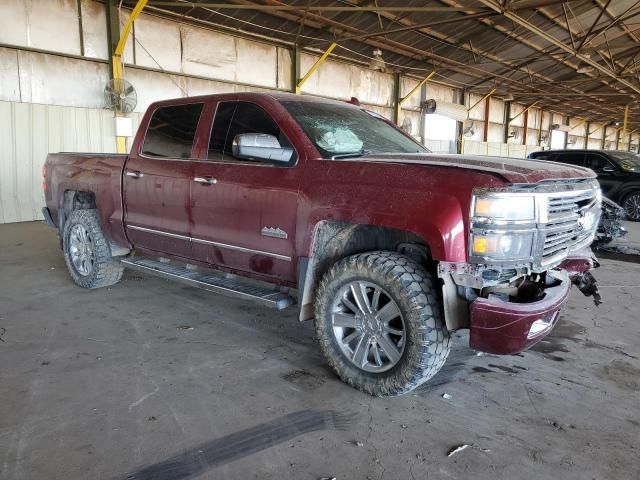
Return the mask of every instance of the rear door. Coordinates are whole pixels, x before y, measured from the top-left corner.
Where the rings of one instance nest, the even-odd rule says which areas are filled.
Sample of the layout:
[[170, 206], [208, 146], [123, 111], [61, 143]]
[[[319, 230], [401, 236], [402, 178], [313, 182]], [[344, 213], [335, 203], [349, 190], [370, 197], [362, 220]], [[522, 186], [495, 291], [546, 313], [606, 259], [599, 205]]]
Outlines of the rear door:
[[255, 103], [243, 101], [220, 101], [217, 106], [210, 137], [207, 161], [197, 162], [194, 167], [194, 181], [191, 192], [191, 205], [193, 248], [194, 259], [218, 266], [259, 275], [271, 280], [294, 281], [294, 240], [298, 198], [299, 170], [297, 166], [297, 153], [288, 164], [257, 160], [253, 161], [236, 159], [233, 155], [231, 146], [235, 136], [241, 133], [262, 133], [276, 136], [282, 146], [292, 146], [278, 125], [266, 111]]
[[204, 109], [204, 103], [190, 103], [177, 105], [160, 106], [152, 114], [144, 140], [139, 152], [132, 152], [126, 165], [123, 181], [123, 192], [127, 235], [135, 247], [191, 258], [189, 201], [193, 175], [194, 146], [198, 123]]

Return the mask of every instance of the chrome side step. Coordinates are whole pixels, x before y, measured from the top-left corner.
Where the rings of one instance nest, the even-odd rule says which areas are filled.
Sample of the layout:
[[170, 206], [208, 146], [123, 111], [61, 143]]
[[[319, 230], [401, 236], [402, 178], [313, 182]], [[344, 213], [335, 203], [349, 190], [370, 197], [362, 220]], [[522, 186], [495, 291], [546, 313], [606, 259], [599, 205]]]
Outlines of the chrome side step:
[[263, 305], [281, 310], [293, 304], [295, 300], [286, 294], [275, 290], [251, 284], [236, 277], [228, 277], [224, 273], [212, 271], [200, 272], [196, 269], [191, 269], [174, 264], [143, 257], [134, 257], [120, 260], [126, 267], [139, 271], [182, 283], [194, 287], [236, 298], [254, 301]]

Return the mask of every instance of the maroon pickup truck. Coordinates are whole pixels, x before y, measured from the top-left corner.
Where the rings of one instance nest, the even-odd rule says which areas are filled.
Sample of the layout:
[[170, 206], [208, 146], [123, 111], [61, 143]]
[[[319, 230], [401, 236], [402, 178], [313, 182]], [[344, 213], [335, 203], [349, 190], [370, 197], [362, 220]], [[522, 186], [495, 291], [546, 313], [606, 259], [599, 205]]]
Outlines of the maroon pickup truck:
[[178, 99], [153, 103], [145, 114], [129, 155], [50, 153], [45, 164], [46, 221], [57, 230], [71, 278], [82, 288], [97, 288], [117, 283], [125, 266], [212, 291], [252, 300], [280, 309], [297, 303], [300, 321], [313, 319], [323, 353], [342, 380], [372, 395], [396, 395], [410, 391], [437, 373], [449, 355], [452, 331], [469, 328], [471, 348], [496, 354], [512, 354], [527, 349], [552, 331], [573, 283], [586, 294], [598, 293], [589, 270], [597, 265], [590, 251], [600, 213], [600, 189], [592, 170], [555, 163], [501, 158], [433, 154], [382, 117], [352, 104], [296, 95], [243, 93]]

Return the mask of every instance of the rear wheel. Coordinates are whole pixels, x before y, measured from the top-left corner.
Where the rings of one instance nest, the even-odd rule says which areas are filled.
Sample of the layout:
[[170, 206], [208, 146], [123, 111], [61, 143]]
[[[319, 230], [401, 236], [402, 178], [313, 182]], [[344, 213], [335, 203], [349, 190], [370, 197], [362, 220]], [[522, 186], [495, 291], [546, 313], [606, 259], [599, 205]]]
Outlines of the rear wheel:
[[624, 209], [629, 220], [636, 221], [640, 221], [640, 191], [634, 191], [627, 195], [624, 199], [622, 205]]
[[84, 288], [98, 288], [113, 285], [121, 279], [123, 271], [123, 265], [116, 259], [112, 258], [110, 247], [103, 234], [98, 220], [97, 211], [88, 209], [86, 210], [75, 210], [70, 213], [64, 225], [63, 238], [63, 247], [66, 264], [70, 275], [76, 284]]
[[447, 358], [450, 348], [450, 337], [443, 320], [442, 305], [439, 292], [430, 273], [407, 257], [396, 252], [376, 251], [348, 257], [334, 265], [322, 280], [317, 297], [315, 326], [322, 350], [330, 365], [345, 382], [371, 395], [388, 396], [407, 393], [426, 381], [438, 372]]

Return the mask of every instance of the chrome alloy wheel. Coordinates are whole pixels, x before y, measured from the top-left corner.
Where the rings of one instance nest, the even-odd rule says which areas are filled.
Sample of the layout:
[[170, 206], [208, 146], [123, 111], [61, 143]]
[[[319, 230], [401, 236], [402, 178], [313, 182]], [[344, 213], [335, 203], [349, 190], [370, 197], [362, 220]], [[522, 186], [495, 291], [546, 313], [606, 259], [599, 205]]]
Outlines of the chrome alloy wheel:
[[629, 219], [636, 221], [640, 220], [640, 193], [634, 193], [625, 199], [623, 206]]
[[406, 344], [406, 335], [405, 322], [399, 307], [386, 291], [376, 284], [366, 281], [352, 281], [341, 287], [332, 305], [331, 318], [333, 334], [343, 354], [356, 366], [365, 371], [378, 373], [386, 371], [395, 366], [401, 358]]
[[92, 238], [84, 226], [80, 224], [76, 224], [71, 229], [69, 236], [69, 252], [72, 263], [77, 272], [83, 276], [87, 276], [91, 274], [94, 268], [95, 258], [95, 246]]

